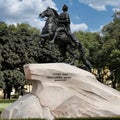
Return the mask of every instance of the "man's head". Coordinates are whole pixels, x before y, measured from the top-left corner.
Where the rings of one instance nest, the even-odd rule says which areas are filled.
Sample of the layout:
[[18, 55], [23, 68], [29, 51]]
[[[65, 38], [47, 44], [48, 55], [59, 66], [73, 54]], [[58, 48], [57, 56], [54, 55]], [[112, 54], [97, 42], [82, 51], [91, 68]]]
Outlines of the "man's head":
[[64, 4], [62, 8], [63, 11], [68, 11], [68, 6]]

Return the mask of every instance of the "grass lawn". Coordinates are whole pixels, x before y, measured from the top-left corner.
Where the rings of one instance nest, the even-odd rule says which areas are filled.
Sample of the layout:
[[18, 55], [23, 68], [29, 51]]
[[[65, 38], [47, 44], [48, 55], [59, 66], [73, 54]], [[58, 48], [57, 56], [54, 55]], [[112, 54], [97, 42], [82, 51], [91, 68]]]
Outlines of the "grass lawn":
[[54, 120], [120, 120], [120, 117], [95, 117], [91, 118], [60, 118]]
[[1, 112], [12, 103], [0, 103], [0, 112]]
[[7, 99], [3, 100], [5, 99], [0, 99], [0, 112], [1, 112], [7, 107], [15, 101], [17, 100], [15, 99], [10, 99], [12, 100]]

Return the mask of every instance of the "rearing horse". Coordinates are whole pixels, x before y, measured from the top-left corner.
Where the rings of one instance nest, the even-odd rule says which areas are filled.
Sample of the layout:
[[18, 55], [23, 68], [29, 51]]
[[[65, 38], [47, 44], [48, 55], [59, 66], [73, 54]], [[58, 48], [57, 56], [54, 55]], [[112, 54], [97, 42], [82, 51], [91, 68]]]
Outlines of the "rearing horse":
[[[86, 59], [83, 48], [80, 42], [78, 42], [78, 40], [71, 40], [76, 37], [74, 37], [70, 38], [72, 37], [67, 33], [65, 26], [64, 28], [64, 25], [60, 25], [58, 22], [59, 18], [59, 16], [56, 10], [52, 9], [53, 8], [48, 7], [46, 10], [39, 14], [39, 17], [43, 18], [47, 17], [46, 22], [42, 30], [42, 32], [40, 36], [46, 40], [47, 39], [54, 41], [54, 43], [58, 45], [60, 52], [64, 59], [66, 58], [66, 52], [70, 53], [73, 57], [73, 59], [71, 63], [73, 63], [75, 58], [76, 58], [76, 57], [72, 51], [73, 50], [71, 50], [73, 43], [75, 47], [76, 45], [81, 54], [81, 56], [80, 56], [83, 62], [83, 63], [87, 68], [89, 70], [91, 69], [91, 65], [87, 59]], [[72, 42], [75, 41], [77, 41], [77, 46], [76, 43]]]
[[[62, 25], [58, 26], [58, 20], [59, 16], [56, 10], [53, 9], [49, 7], [47, 9], [40, 14], [39, 13], [39, 17], [43, 18], [46, 17], [47, 17], [45, 25], [42, 30], [42, 32], [40, 36], [45, 39], [47, 39], [51, 40], [55, 39], [54, 43], [58, 45], [59, 49], [60, 52], [62, 57], [63, 57], [63, 60], [66, 59], [66, 52], [69, 52], [73, 57], [73, 61], [71, 62], [72, 64], [75, 58], [75, 55], [73, 53], [70, 48], [72, 47], [72, 44], [70, 39], [72, 39], [67, 35], [67, 31], [65, 29], [64, 25]], [[59, 34], [57, 31], [59, 27]], [[53, 36], [57, 33], [56, 37]]]
[[58, 16], [57, 11], [49, 7], [47, 9], [40, 14], [39, 13], [39, 17], [43, 18], [47, 17], [46, 22], [42, 30], [41, 37], [46, 37], [44, 38], [49, 37], [53, 36], [54, 33], [57, 28], [57, 22], [56, 21], [58, 20], [59, 14]]
[[[70, 36], [68, 39], [68, 35], [64, 25], [62, 23], [61, 25], [59, 24], [58, 23], [59, 16], [56, 10], [53, 9], [49, 7], [47, 9], [40, 14], [39, 13], [39, 17], [43, 18], [46, 17], [47, 17], [45, 25], [42, 30], [41, 37], [45, 38], [49, 38], [50, 40], [50, 37], [52, 41], [54, 39], [55, 41], [55, 37], [54, 37], [56, 33], [56, 39], [57, 37], [56, 42], [58, 38], [60, 40], [62, 40], [59, 42], [70, 42], [68, 43], [72, 42], [70, 40]], [[59, 34], [58, 32], [59, 29]]]

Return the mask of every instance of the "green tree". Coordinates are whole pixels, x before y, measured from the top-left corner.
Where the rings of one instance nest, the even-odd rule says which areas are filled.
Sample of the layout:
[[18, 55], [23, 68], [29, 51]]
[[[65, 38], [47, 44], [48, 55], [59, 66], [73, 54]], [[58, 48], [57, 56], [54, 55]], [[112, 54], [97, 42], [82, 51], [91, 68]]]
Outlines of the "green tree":
[[99, 67], [101, 63], [99, 62], [98, 61], [99, 56], [99, 52], [102, 46], [102, 42], [101, 37], [99, 34], [99, 33], [86, 32], [78, 31], [80, 32], [76, 32], [75, 35], [76, 35], [78, 39], [81, 43], [84, 48], [85, 54], [86, 55], [88, 60], [90, 61], [93, 66], [93, 67], [97, 67], [98, 68]]
[[[25, 82], [23, 75], [23, 65], [29, 63], [34, 63], [38, 62], [39, 58], [39, 50], [40, 52], [39, 46], [39, 42], [40, 38], [35, 36], [38, 36], [40, 32], [39, 30], [30, 26], [26, 24], [18, 24], [17, 26], [11, 25], [10, 26], [5, 24], [6, 23], [1, 22], [0, 25], [0, 55], [1, 53], [0, 60], [0, 64], [1, 74], [2, 74], [4, 79], [3, 80], [1, 75], [0, 83], [2, 87], [3, 82], [5, 86], [4, 89], [4, 93], [7, 94], [7, 98], [10, 98], [10, 93], [12, 89], [13, 86], [17, 92], [18, 88], [19, 90], [19, 87], [24, 86]], [[5, 94], [4, 98], [6, 96]]]
[[104, 64], [106, 64], [113, 72], [114, 70], [115, 80], [115, 81], [119, 81], [120, 83], [119, 79], [120, 81], [120, 66], [119, 68], [120, 64], [120, 28], [119, 30], [120, 26], [120, 12], [118, 12], [116, 11], [113, 16], [113, 21], [110, 23], [103, 27], [102, 31], [103, 35], [103, 39], [104, 43], [102, 48], [103, 50], [102, 52], [104, 60]]

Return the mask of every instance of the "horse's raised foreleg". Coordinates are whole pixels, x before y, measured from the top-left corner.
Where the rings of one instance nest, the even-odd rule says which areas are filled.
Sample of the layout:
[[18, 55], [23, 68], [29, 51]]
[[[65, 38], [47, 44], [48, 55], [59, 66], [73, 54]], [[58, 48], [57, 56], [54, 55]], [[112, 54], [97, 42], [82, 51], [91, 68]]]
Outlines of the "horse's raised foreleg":
[[60, 31], [64, 30], [64, 28], [63, 27], [59, 27], [55, 32], [53, 39], [49, 42], [54, 43], [55, 40], [57, 36]]

